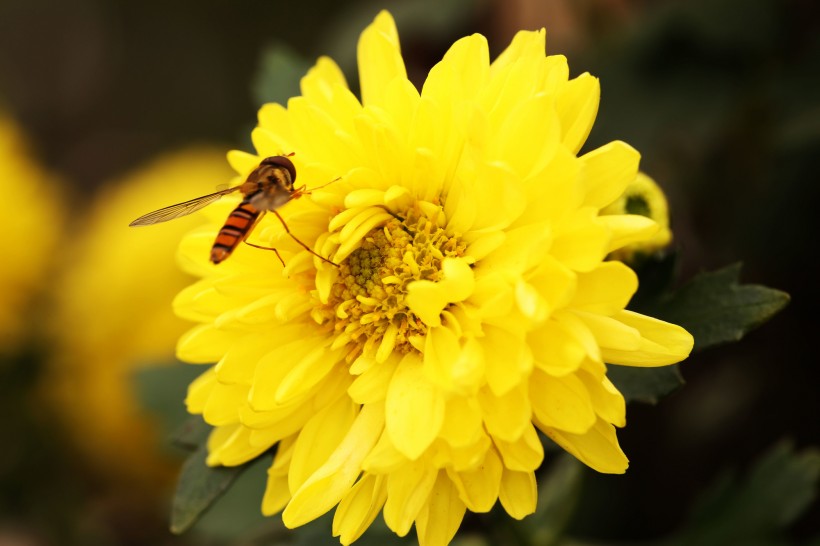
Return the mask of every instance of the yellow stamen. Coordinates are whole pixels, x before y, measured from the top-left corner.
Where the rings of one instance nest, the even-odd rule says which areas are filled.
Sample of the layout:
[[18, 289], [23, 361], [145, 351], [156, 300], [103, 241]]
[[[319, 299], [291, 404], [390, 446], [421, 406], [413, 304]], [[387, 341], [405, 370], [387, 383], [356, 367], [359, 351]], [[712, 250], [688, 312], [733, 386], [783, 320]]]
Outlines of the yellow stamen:
[[442, 279], [441, 264], [444, 257], [460, 257], [465, 253], [466, 243], [448, 233], [440, 226], [447, 225], [440, 205], [420, 202], [404, 213], [393, 215], [382, 225], [373, 228], [361, 238], [360, 246], [340, 263], [339, 275], [331, 290], [328, 302], [315, 314], [332, 325], [339, 336], [333, 344], [334, 349], [348, 344], [347, 360], [351, 362], [364, 353], [379, 362], [385, 361], [394, 350], [403, 353], [417, 350], [410, 338], [421, 338], [425, 335], [427, 327], [405, 304], [406, 288], [410, 282], [423, 279], [436, 282]]

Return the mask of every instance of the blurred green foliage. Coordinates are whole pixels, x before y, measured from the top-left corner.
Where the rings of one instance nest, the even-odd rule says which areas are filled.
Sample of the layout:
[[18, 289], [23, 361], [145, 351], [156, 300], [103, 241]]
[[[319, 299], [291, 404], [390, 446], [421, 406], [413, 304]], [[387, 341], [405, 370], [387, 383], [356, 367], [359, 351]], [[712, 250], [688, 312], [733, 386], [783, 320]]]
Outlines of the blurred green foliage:
[[738, 479], [733, 472], [728, 472], [701, 495], [684, 528], [665, 544], [672, 546], [696, 545], [705, 546], [717, 546], [731, 544], [743, 544], [756, 546], [788, 544], [784, 529], [802, 515], [817, 495], [818, 479], [820, 475], [820, 451], [814, 449], [796, 453], [792, 445], [782, 441], [760, 457], [744, 479]]

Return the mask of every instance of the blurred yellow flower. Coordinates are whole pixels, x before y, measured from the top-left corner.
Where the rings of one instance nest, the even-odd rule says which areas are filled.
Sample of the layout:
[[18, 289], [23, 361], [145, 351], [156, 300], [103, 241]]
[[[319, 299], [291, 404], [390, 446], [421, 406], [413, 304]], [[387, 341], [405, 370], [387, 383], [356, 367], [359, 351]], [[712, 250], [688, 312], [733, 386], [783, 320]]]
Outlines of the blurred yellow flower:
[[28, 146], [19, 128], [11, 119], [0, 113], [0, 226], [4, 235], [3, 243], [5, 264], [0, 269], [0, 354], [12, 352], [19, 347], [22, 336], [29, 334], [35, 320], [32, 316], [30, 306], [34, 297], [43, 290], [45, 282], [49, 277], [54, 251], [61, 233], [64, 216], [59, 193], [53, 176], [35, 163], [31, 156]]
[[650, 218], [656, 222], [658, 229], [652, 237], [644, 240], [635, 242], [612, 252], [610, 258], [630, 262], [638, 255], [645, 254], [650, 254], [668, 246], [672, 239], [672, 233], [669, 226], [669, 216], [667, 199], [663, 191], [652, 178], [643, 173], [639, 172], [634, 180], [628, 184], [623, 194], [615, 201], [601, 210], [601, 215], [616, 215], [633, 214], [640, 215]]
[[589, 73], [570, 80], [564, 56], [545, 56], [545, 31], [518, 33], [509, 47], [491, 64], [485, 37], [476, 34], [457, 41], [429, 74], [420, 93], [408, 82], [393, 18], [383, 11], [360, 37], [358, 52], [362, 102], [351, 93], [337, 65], [323, 57], [301, 82], [302, 95], [283, 105], [264, 105], [252, 136], [257, 155], [233, 151], [228, 157], [242, 179], [265, 157], [292, 152], [300, 183], [315, 187], [342, 178], [279, 209], [293, 233], [340, 267], [323, 262], [297, 245], [270, 214], [250, 236], [255, 244], [277, 247], [287, 264], [283, 271], [273, 253], [243, 245], [222, 265], [208, 262], [209, 248], [235, 200], [210, 207], [213, 223], [186, 236], [180, 248], [183, 267], [203, 279], [178, 294], [174, 306], [181, 317], [202, 323], [180, 338], [177, 356], [192, 363], [215, 363], [190, 386], [187, 407], [216, 427], [209, 439], [209, 465], [239, 465], [278, 445], [262, 504], [265, 515], [281, 511], [287, 527], [303, 525], [337, 506], [332, 531], [347, 545], [358, 538], [380, 512], [393, 532], [404, 536], [414, 523], [421, 545], [446, 545], [456, 533], [466, 510], [486, 512], [498, 501], [516, 519], [533, 512], [536, 504], [535, 472], [545, 457], [538, 430], [591, 467], [604, 473], [624, 473], [628, 463], [616, 440], [615, 427], [625, 425], [625, 401], [606, 376], [606, 363], [655, 367], [683, 360], [694, 340], [684, 329], [624, 309], [637, 287], [637, 276], [623, 262], [603, 260], [612, 250], [652, 237], [658, 228], [648, 217], [600, 214], [636, 176], [640, 154], [618, 141], [577, 157], [597, 112], [600, 86]]
[[128, 222], [141, 212], [174, 199], [185, 200], [204, 190], [214, 189], [230, 175], [222, 153], [208, 147], [167, 154], [104, 189], [93, 202], [64, 252], [65, 273], [56, 281], [55, 298], [56, 307], [51, 326], [57, 340], [50, 385], [60, 410], [81, 449], [114, 478], [150, 488], [169, 481], [174, 467], [167, 451], [163, 456], [161, 446], [167, 438], [160, 438], [154, 422], [141, 410], [133, 391], [134, 373], [143, 366], [174, 362], [175, 341], [187, 326], [174, 315], [168, 301], [192, 279], [179, 271], [174, 262], [177, 243], [182, 234], [203, 221], [194, 217], [146, 230], [129, 229]]

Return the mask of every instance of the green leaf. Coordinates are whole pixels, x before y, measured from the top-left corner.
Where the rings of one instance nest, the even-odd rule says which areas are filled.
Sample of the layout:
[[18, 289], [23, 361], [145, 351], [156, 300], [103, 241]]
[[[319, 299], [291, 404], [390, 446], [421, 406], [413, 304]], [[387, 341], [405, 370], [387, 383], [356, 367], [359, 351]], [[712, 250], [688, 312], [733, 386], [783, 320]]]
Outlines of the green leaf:
[[[757, 285], [740, 285], [738, 281], [741, 265], [736, 264], [714, 272], [701, 274], [677, 291], [662, 297], [657, 297], [656, 287], [664, 284], [674, 267], [674, 257], [652, 264], [651, 272], [655, 277], [651, 292], [654, 298], [644, 295], [632, 309], [637, 311], [685, 327], [695, 338], [695, 350], [739, 340], [748, 332], [766, 322], [788, 303], [789, 297], [787, 293]], [[649, 368], [610, 365], [608, 376], [628, 401], [634, 400], [652, 403], [685, 384], [678, 365]]]
[[810, 449], [797, 454], [789, 443], [783, 442], [776, 445], [755, 464], [745, 481], [740, 483], [731, 475], [725, 475], [701, 498], [691, 516], [689, 524], [670, 541], [671, 545], [697, 544], [703, 546], [734, 544], [768, 544], [807, 509], [815, 497], [820, 469], [820, 452]]
[[[286, 540], [290, 542], [295, 532], [286, 528], [282, 522], [281, 517], [265, 517], [262, 513], [261, 508], [268, 478], [267, 473], [272, 463], [273, 458], [269, 453], [256, 458], [243, 466], [244, 470], [221, 496], [215, 500], [205, 516], [197, 521], [189, 533], [193, 537], [205, 537], [218, 543], [223, 543], [248, 546], [253, 543], [270, 546], [278, 540]], [[328, 528], [327, 536], [332, 536]]]
[[207, 457], [207, 447], [203, 445], [187, 459], [183, 466], [172, 505], [171, 518], [171, 531], [176, 534], [181, 534], [187, 530], [218, 500], [248, 465], [244, 465], [236, 467], [208, 467], [205, 462]]
[[189, 416], [185, 409], [183, 401], [189, 384], [202, 373], [202, 368], [175, 361], [171, 363], [153, 363], [137, 369], [131, 377], [134, 392], [140, 407], [158, 418], [166, 435], [179, 428], [188, 420]]
[[657, 403], [659, 399], [674, 391], [685, 383], [677, 364], [652, 368], [646, 368], [615, 365], [608, 365], [607, 376], [623, 395], [627, 402], [636, 401], [653, 404]]
[[668, 250], [648, 254], [636, 254], [628, 264], [639, 277], [639, 286], [629, 303], [628, 308], [639, 313], [650, 314], [649, 310], [662, 298], [669, 293], [678, 274], [679, 256], [678, 252], [674, 250]]
[[690, 282], [658, 305], [651, 315], [682, 326], [694, 336], [696, 350], [734, 341], [740, 340], [745, 334], [769, 320], [788, 303], [790, 297], [786, 293], [759, 285], [741, 285], [737, 283], [742, 264], [735, 264], [717, 271], [698, 275]]
[[189, 417], [172, 435], [172, 440], [175, 445], [187, 451], [196, 451], [199, 447], [204, 445], [212, 428], [198, 415], [194, 415]]
[[283, 44], [276, 44], [268, 47], [263, 51], [261, 60], [255, 76], [251, 84], [252, 97], [257, 104], [262, 104], [272, 102], [286, 104], [289, 98], [300, 95], [300, 81], [310, 67], [311, 63]]

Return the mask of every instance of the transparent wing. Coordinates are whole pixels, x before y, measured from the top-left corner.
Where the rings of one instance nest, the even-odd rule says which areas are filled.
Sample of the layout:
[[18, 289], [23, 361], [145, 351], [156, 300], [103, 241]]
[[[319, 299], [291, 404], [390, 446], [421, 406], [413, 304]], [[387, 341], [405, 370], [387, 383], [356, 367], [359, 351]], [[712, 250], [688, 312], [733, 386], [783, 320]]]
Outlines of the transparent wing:
[[202, 196], [157, 210], [144, 215], [131, 222], [129, 226], [139, 226], [150, 225], [167, 221], [188, 215], [199, 210], [216, 201], [223, 196], [239, 190], [242, 186], [238, 186], [218, 191], [214, 193]]

